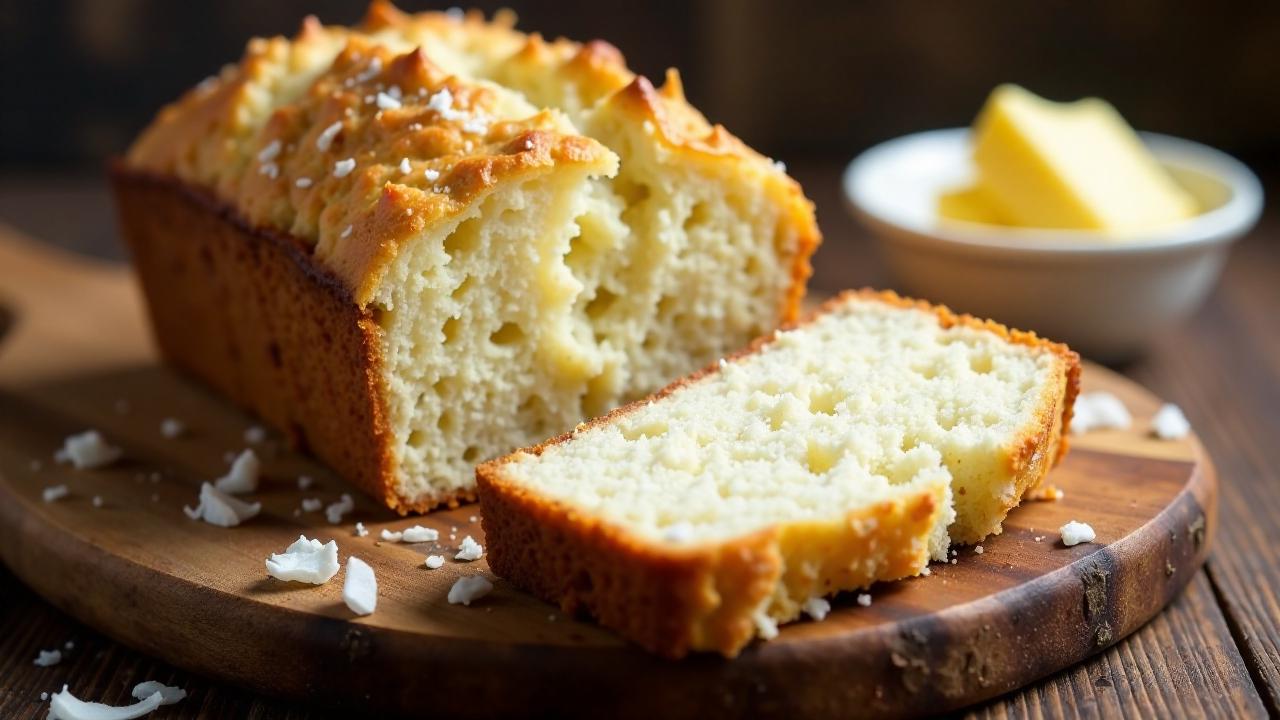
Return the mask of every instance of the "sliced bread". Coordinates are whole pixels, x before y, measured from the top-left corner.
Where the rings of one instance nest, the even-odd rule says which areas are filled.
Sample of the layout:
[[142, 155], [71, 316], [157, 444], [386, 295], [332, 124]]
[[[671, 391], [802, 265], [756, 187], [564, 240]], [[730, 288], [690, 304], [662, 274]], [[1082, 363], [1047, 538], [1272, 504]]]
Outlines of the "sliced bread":
[[1001, 521], [1065, 450], [1063, 434], [1078, 383], [1079, 359], [1067, 347], [886, 293], [842, 294], [800, 324], [760, 339], [744, 351], [556, 439], [482, 465], [477, 470], [490, 565], [496, 573], [569, 611], [584, 611], [647, 649], [673, 658], [698, 649], [734, 656], [755, 636], [773, 636], [778, 624], [796, 619], [810, 599], [921, 573], [930, 558], [944, 559], [950, 542], [975, 542], [1000, 529]]

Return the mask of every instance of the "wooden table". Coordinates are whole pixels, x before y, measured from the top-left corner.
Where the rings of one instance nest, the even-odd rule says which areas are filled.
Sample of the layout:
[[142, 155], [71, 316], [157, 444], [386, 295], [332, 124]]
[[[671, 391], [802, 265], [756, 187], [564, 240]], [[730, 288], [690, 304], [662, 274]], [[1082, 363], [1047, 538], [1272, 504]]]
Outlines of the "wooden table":
[[[1164, 338], [1147, 356], [1117, 369], [1182, 407], [1214, 457], [1222, 483], [1219, 533], [1208, 565], [1168, 609], [1137, 633], [1087, 662], [1014, 693], [968, 711], [971, 717], [1280, 717], [1280, 547], [1280, 403], [1280, 213], [1269, 209], [1257, 231], [1235, 248], [1222, 281], [1206, 306], [1184, 327]], [[49, 606], [0, 567], [0, 718], [43, 718], [47, 707], [38, 696], [72, 681], [82, 697], [124, 704], [134, 683], [150, 679], [184, 687], [190, 695], [184, 702], [156, 713], [153, 717], [325, 718], [323, 709], [297, 707], [211, 682], [141, 655], [90, 630]], [[64, 175], [0, 177], [0, 220], [48, 242], [105, 257], [121, 257], [105, 188], [97, 177]], [[816, 201], [827, 240], [817, 260], [813, 288], [824, 291], [863, 285], [883, 286], [888, 282], [862, 231], [846, 216], [839, 192], [839, 165], [792, 163], [793, 170]], [[71, 640], [75, 647], [56, 668], [37, 668], [31, 663], [38, 650], [61, 646]], [[432, 692], [449, 692], [425, 680], [424, 709]], [[4, 268], [0, 268], [0, 293], [4, 286]]]

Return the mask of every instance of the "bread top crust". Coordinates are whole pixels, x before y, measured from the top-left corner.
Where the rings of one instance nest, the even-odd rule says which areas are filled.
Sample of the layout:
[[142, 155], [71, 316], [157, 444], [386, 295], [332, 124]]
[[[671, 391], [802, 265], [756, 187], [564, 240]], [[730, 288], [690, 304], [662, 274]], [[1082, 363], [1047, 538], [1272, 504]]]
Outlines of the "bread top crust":
[[809, 273], [807, 256], [820, 239], [811, 205], [795, 182], [720, 126], [711, 124], [685, 101], [678, 74], [671, 70], [661, 90], [628, 70], [620, 53], [605, 42], [549, 41], [514, 30], [514, 16], [504, 11], [488, 22], [480, 13], [405, 13], [377, 0], [356, 27], [324, 26], [310, 16], [294, 38], [251, 39], [242, 58], [162, 110], [129, 150], [125, 163], [134, 169], [175, 177], [211, 189], [251, 224], [287, 232], [313, 248], [315, 257], [345, 283], [362, 306], [370, 301], [385, 269], [402, 244], [456, 218], [498, 186], [560, 171], [611, 177], [619, 162], [615, 153], [574, 126], [586, 111], [601, 112], [641, 128], [666, 152], [762, 183], [799, 240], [796, 301]]

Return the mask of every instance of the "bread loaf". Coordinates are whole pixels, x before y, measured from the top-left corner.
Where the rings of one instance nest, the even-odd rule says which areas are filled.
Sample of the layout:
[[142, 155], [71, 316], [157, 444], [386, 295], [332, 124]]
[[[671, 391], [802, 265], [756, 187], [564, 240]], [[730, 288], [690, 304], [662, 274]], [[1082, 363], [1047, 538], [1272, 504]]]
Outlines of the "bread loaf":
[[490, 567], [498, 574], [571, 612], [581, 610], [654, 652], [676, 658], [693, 649], [734, 655], [755, 636], [769, 637], [814, 598], [920, 573], [930, 558], [945, 559], [950, 542], [972, 543], [999, 531], [1005, 516], [1065, 452], [1064, 432], [1078, 387], [1079, 359], [1067, 347], [890, 294], [846, 293], [793, 329], [763, 337], [743, 352], [555, 439], [484, 464], [477, 469]]
[[660, 89], [627, 69], [618, 51], [604, 43], [551, 42], [513, 30], [511, 15], [405, 14], [376, 1], [361, 25], [329, 28], [310, 18], [296, 37], [252, 40], [243, 58], [162, 111], [113, 172], [123, 232], [135, 259], [164, 356], [268, 420], [358, 485], [405, 513], [474, 498], [474, 464], [555, 433], [648, 392], [796, 316], [819, 236], [811, 205], [781, 168], [706, 120], [686, 102], [674, 71]]

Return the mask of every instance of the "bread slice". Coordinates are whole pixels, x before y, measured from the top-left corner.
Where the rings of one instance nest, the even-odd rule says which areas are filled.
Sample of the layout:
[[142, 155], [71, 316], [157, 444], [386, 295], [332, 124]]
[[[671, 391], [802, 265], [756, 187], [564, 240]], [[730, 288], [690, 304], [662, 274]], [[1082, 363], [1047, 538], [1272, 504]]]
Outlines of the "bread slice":
[[755, 635], [770, 637], [779, 623], [795, 620], [809, 599], [920, 573], [930, 558], [945, 559], [950, 541], [974, 542], [1000, 529], [1001, 521], [1065, 450], [1064, 431], [1078, 384], [1079, 358], [1066, 347], [922, 303], [865, 291], [841, 295], [796, 327], [759, 339], [748, 349], [556, 439], [481, 465], [477, 470], [490, 567], [498, 574], [569, 611], [581, 610], [654, 652], [677, 658], [691, 650], [713, 650], [732, 657]]
[[331, 27], [309, 19], [296, 37], [251, 40], [244, 58], [164, 110], [136, 142], [115, 175], [123, 232], [135, 259], [165, 357], [246, 405], [393, 508], [415, 512], [474, 498], [474, 463], [548, 436], [647, 393], [796, 316], [818, 236], [811, 205], [784, 171], [690, 108], [673, 73], [661, 90], [627, 70], [618, 51], [603, 43], [548, 42], [513, 30], [511, 15], [404, 14], [378, 1], [357, 28]]

